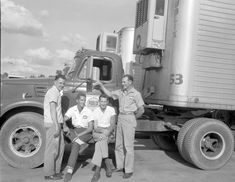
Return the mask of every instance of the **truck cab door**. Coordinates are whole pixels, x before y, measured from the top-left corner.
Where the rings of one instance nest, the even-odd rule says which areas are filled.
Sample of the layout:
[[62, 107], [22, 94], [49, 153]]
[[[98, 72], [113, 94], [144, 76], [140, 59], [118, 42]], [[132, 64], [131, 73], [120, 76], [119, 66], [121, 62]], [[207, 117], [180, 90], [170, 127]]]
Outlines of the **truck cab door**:
[[[93, 93], [94, 91], [92, 88], [92, 80], [96, 80], [100, 78], [99, 77], [100, 72], [98, 68], [94, 67], [93, 66], [93, 56], [89, 56], [85, 58], [82, 61], [77, 63], [76, 70], [73, 78], [69, 81], [68, 80], [64, 89], [64, 93], [62, 97], [62, 109], [64, 115], [66, 111], [67, 111], [69, 107], [76, 105], [76, 97], [79, 92], [87, 93], [86, 94], [87, 96], [87, 106], [92, 104], [88, 103], [89, 101], [93, 103], [92, 105], [98, 105], [97, 100], [97, 93]], [[93, 106], [91, 107], [95, 107], [97, 106]]]
[[92, 86], [90, 78], [92, 78], [92, 70], [93, 60], [92, 56], [84, 58], [81, 62], [79, 62], [77, 63], [73, 76], [74, 77], [66, 81], [62, 98], [62, 111], [64, 115], [66, 111], [67, 111], [69, 107], [76, 105], [76, 97], [79, 92], [82, 92], [87, 93], [89, 89], [90, 91], [92, 88]]

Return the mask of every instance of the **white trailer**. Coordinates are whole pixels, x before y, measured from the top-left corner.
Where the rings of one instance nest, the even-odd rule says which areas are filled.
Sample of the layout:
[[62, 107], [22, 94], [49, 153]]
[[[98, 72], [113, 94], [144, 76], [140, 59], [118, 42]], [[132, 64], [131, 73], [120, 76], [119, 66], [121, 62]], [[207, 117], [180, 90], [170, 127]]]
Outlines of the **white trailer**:
[[[145, 102], [150, 109], [149, 113], [157, 116], [149, 118], [149, 122], [160, 122], [156, 117], [160, 118], [165, 122], [164, 126], [173, 132], [170, 134], [165, 132], [159, 127], [154, 128], [156, 132], [152, 138], [163, 147], [174, 143], [167, 142], [175, 140], [180, 154], [189, 162], [202, 169], [217, 169], [223, 166], [228, 161], [232, 154], [234, 149], [234, 137], [231, 130], [235, 124], [235, 32], [235, 2], [232, 0], [139, 0], [137, 3], [134, 44], [133, 52], [140, 57], [141, 62], [144, 73], [143, 88], [142, 92], [146, 94]], [[155, 110], [151, 106], [155, 104], [162, 105], [164, 111], [160, 112]]]

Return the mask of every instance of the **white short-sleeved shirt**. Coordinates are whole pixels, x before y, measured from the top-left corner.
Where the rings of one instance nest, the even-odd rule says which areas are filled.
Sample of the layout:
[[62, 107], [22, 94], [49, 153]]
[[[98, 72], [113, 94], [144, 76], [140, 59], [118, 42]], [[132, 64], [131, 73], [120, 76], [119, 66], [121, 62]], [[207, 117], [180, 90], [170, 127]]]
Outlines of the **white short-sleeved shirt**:
[[85, 106], [81, 112], [81, 114], [79, 111], [77, 107], [77, 105], [76, 105], [72, 107], [68, 109], [69, 110], [65, 113], [65, 117], [66, 115], [67, 117], [72, 119], [72, 123], [74, 127], [79, 127], [88, 128], [88, 123], [93, 120], [93, 118], [92, 111], [88, 108]]
[[102, 111], [100, 107], [99, 107], [93, 111], [93, 117], [96, 124], [97, 122], [97, 126], [100, 127], [109, 127], [110, 125], [110, 120], [112, 116], [116, 115], [114, 108], [110, 106], [107, 106], [104, 112]]
[[52, 86], [47, 92], [44, 99], [44, 121], [45, 125], [49, 125], [53, 124], [52, 118], [51, 117], [50, 108], [50, 104], [51, 102], [55, 102], [57, 104], [56, 108], [57, 114], [58, 123], [63, 123], [63, 117], [61, 111], [61, 99], [62, 93], [55, 87], [57, 86]]

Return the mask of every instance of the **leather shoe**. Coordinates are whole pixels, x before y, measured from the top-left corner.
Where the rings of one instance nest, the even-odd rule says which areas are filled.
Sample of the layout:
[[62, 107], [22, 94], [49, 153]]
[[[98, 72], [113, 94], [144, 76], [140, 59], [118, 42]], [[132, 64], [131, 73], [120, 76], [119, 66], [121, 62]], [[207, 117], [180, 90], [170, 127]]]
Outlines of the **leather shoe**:
[[122, 168], [117, 168], [112, 171], [114, 172], [124, 172], [124, 169]]
[[111, 165], [109, 158], [107, 158], [105, 159], [106, 171], [106, 175], [107, 177], [111, 177], [112, 176], [112, 172]]
[[100, 178], [100, 173], [94, 173], [93, 178], [92, 176], [91, 182], [97, 182]]
[[134, 174], [132, 173], [124, 173], [123, 178], [125, 179], [129, 178]]
[[63, 178], [64, 173], [62, 172], [58, 173], [55, 173], [54, 176], [58, 176]]
[[62, 179], [62, 176], [57, 174], [53, 174], [55, 175], [45, 176], [44, 175], [44, 179], [47, 180], [58, 180]]
[[64, 182], [66, 182], [71, 181], [72, 177], [72, 174], [70, 173], [66, 173], [64, 177]]

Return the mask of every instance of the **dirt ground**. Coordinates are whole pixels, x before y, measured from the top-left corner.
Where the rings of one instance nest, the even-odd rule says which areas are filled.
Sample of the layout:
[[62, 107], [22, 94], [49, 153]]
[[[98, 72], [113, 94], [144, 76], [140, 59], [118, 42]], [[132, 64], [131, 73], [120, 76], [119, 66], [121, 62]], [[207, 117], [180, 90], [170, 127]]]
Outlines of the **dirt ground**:
[[[135, 144], [135, 169], [134, 176], [129, 179], [123, 179], [121, 173], [113, 173], [111, 178], [106, 178], [104, 169], [102, 169], [101, 174], [100, 182], [119, 182], [123, 181], [140, 182], [235, 182], [235, 152], [230, 160], [222, 169], [215, 171], [206, 171], [200, 170], [189, 164], [182, 159], [178, 152], [166, 152], [161, 150], [153, 143], [151, 139], [145, 139], [136, 139]], [[34, 169], [17, 169], [10, 166], [0, 157], [0, 182], [41, 182], [48, 181], [43, 178], [42, 166]], [[80, 156], [77, 162], [76, 171], [71, 182], [89, 182], [91, 179], [93, 174], [92, 167], [93, 167], [90, 163], [92, 155], [93, 149], [92, 145], [86, 150], [84, 155]], [[65, 153], [63, 165], [64, 167], [66, 165], [66, 161], [68, 157], [69, 151], [69, 146], [68, 145]], [[111, 149], [111, 153], [113, 157], [113, 153]]]

